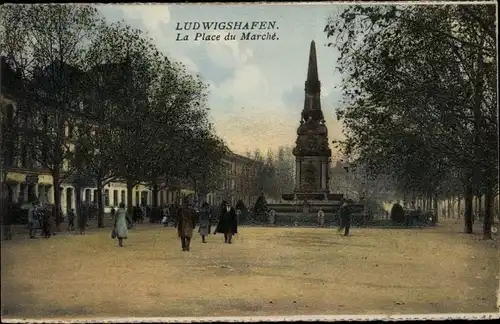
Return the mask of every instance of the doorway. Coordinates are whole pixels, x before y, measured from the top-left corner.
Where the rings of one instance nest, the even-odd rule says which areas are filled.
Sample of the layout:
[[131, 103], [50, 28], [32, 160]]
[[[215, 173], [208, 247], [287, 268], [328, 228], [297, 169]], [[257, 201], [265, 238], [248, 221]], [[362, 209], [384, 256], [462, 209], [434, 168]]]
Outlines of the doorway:
[[68, 213], [72, 208], [73, 210], [73, 203], [72, 205], [73, 196], [73, 192], [72, 188], [66, 188], [66, 213]]

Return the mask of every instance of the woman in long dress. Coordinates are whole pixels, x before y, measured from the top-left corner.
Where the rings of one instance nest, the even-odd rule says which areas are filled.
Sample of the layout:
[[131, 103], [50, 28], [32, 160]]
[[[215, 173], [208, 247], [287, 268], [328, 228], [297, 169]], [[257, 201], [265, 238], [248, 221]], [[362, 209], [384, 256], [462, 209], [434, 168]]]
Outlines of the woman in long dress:
[[209, 233], [210, 229], [210, 224], [211, 216], [209, 204], [206, 202], [204, 202], [201, 208], [201, 210], [199, 214], [199, 232], [202, 238], [202, 243], [207, 243], [206, 238], [206, 237]]
[[116, 236], [118, 240], [118, 245], [123, 248], [123, 239], [127, 239], [128, 235], [127, 218], [127, 211], [125, 208], [124, 203], [120, 203], [118, 208], [115, 214], [114, 225], [114, 229], [116, 232]]

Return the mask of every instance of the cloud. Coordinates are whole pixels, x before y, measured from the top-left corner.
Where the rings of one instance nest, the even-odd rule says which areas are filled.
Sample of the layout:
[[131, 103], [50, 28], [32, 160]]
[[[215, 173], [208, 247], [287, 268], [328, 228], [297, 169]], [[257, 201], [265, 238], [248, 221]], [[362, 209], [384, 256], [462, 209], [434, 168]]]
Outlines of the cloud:
[[[274, 149], [281, 145], [294, 145], [304, 98], [304, 83], [306, 76], [310, 41], [315, 40], [318, 59], [318, 68], [322, 85], [322, 100], [323, 110], [331, 139], [341, 136], [341, 124], [336, 121], [334, 110], [340, 105], [341, 93], [335, 87], [341, 84], [340, 76], [335, 72], [335, 63], [339, 54], [324, 46], [327, 37], [323, 31], [326, 18], [339, 5], [272, 5], [252, 4], [224, 6], [204, 5], [124, 5], [102, 6], [104, 15], [111, 20], [123, 19], [132, 26], [146, 31], [161, 51], [169, 57], [181, 62], [193, 73], [198, 73], [209, 86], [208, 102], [216, 131], [236, 153], [240, 153], [257, 148], [265, 151], [270, 147]], [[277, 21], [279, 41], [222, 41], [216, 42], [192, 41], [177, 41], [176, 24], [193, 21], [250, 21], [254, 20]], [[226, 31], [200, 31], [208, 33], [225, 36]], [[192, 39], [195, 33], [186, 31]]]
[[149, 33], [153, 35], [158, 32], [161, 32], [162, 28], [168, 24], [170, 20], [170, 13], [168, 5], [156, 4], [131, 4], [129, 5], [121, 5], [120, 8], [128, 18], [141, 20], [149, 32]]
[[252, 106], [261, 101], [259, 97], [256, 93], [263, 93], [267, 94], [268, 90], [268, 84], [265, 76], [256, 65], [243, 65], [235, 71], [233, 77], [220, 84], [217, 90], [220, 97], [225, 98], [238, 98], [243, 103], [247, 103], [248, 106]]
[[[240, 66], [245, 64], [253, 55], [252, 50], [248, 48], [242, 49], [237, 41], [228, 41], [226, 42], [219, 42], [207, 45], [207, 52], [208, 56], [214, 64], [226, 69], [236, 68]], [[221, 33], [217, 33], [220, 34], [224, 35]]]

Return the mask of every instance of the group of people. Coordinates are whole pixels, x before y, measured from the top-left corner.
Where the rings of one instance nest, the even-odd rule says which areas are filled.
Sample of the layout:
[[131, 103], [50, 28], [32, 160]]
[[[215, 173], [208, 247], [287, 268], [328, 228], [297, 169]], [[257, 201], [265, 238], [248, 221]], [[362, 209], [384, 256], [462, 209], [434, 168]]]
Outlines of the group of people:
[[37, 229], [41, 229], [41, 235], [45, 238], [50, 238], [53, 233], [51, 221], [52, 217], [51, 216], [53, 212], [49, 205], [43, 206], [34, 201], [28, 210], [28, 225], [29, 237], [33, 240], [36, 236]]
[[[181, 207], [177, 213], [177, 229], [178, 235], [181, 241], [181, 245], [182, 251], [190, 251], [190, 244], [197, 221], [199, 224], [199, 233], [201, 236], [203, 243], [207, 243], [206, 238], [210, 233], [212, 218], [211, 211], [207, 202], [203, 203], [200, 211], [196, 212], [191, 201], [187, 198], [185, 198]], [[227, 201], [223, 201], [221, 207], [220, 218], [213, 234], [217, 234], [219, 233], [224, 235], [224, 243], [232, 244], [233, 235], [237, 234], [238, 221], [236, 211]]]
[[[161, 223], [168, 227], [168, 222], [175, 219], [176, 212], [180, 207], [175, 203], [174, 203], [160, 207], [157, 208], [144, 205], [137, 205], [132, 208], [131, 222], [135, 223], [142, 224], [145, 218], [149, 218], [150, 223]], [[111, 217], [114, 217], [116, 210], [113, 206], [110, 211], [111, 213]]]
[[[213, 220], [211, 208], [207, 202], [203, 203], [200, 210], [196, 210], [192, 201], [187, 197], [183, 199], [183, 205], [177, 208], [175, 217], [178, 236], [181, 242], [182, 251], [190, 251], [191, 241], [197, 224], [199, 224], [198, 231], [203, 243], [207, 243], [206, 237], [211, 233], [211, 228]], [[233, 237], [238, 231], [238, 218], [235, 210], [227, 201], [223, 201], [221, 206], [220, 217], [214, 232], [214, 235], [219, 233], [224, 235], [224, 243], [231, 244]], [[122, 202], [114, 214], [114, 223], [112, 233], [112, 238], [118, 240], [118, 245], [123, 248], [123, 242], [128, 236], [128, 232], [131, 222], [129, 218], [124, 204]]]

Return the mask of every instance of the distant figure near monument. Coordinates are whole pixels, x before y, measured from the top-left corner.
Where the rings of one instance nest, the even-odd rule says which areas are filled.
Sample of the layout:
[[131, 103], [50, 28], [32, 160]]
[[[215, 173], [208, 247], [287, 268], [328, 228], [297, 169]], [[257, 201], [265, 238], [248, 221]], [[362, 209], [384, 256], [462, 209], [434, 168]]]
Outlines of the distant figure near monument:
[[325, 224], [325, 216], [323, 211], [321, 207], [318, 212], [318, 225], [320, 226], [324, 226]]

